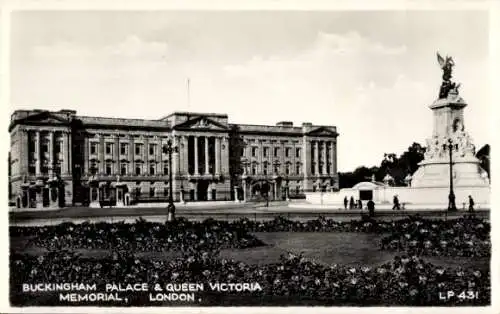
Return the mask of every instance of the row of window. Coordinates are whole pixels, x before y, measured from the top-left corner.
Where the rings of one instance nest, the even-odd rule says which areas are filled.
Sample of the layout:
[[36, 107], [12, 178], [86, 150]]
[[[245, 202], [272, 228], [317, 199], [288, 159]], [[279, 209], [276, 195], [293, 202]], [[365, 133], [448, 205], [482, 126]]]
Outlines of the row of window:
[[[55, 143], [54, 147], [54, 151], [56, 154], [62, 152], [63, 142], [60, 140], [56, 140]], [[49, 151], [49, 140], [42, 140], [41, 147], [41, 153], [48, 153]], [[36, 142], [34, 141], [30, 141], [29, 143], [29, 147], [27, 148], [30, 150], [28, 151], [33, 153], [37, 151], [36, 148]]]
[[[42, 175], [47, 175], [49, 172], [49, 167], [46, 165], [41, 165], [40, 167], [40, 171]], [[36, 166], [32, 164], [29, 164], [28, 167], [28, 173], [31, 175], [35, 175], [36, 173]], [[59, 164], [55, 164], [55, 167], [54, 165], [53, 170], [54, 174], [59, 175], [61, 175], [61, 165]]]
[[[251, 153], [252, 157], [257, 157], [258, 153], [258, 147], [251, 147]], [[277, 158], [280, 154], [281, 149], [279, 147], [275, 147], [273, 151], [273, 156]], [[263, 147], [263, 157], [269, 157], [269, 147]], [[296, 148], [295, 151], [295, 156], [296, 158], [300, 158], [301, 154], [301, 148]], [[291, 152], [291, 148], [287, 147], [286, 149], [285, 147], [285, 157], [290, 157]], [[245, 150], [244, 147], [241, 151], [241, 157], [245, 156]]]
[[[114, 143], [105, 143], [105, 154], [112, 155], [114, 151], [115, 145]], [[128, 155], [129, 151], [129, 143], [120, 143], [120, 154], [123, 155]], [[144, 148], [144, 144], [140, 143], [135, 143], [134, 146], [136, 155], [142, 155], [143, 153]], [[91, 142], [90, 145], [90, 154], [98, 154], [98, 150], [99, 144], [98, 142]], [[149, 144], [149, 155], [155, 155], [157, 151], [157, 144]]]
[[[149, 197], [153, 197], [158, 196], [160, 195], [155, 195], [156, 189], [155, 187], [150, 187], [149, 190]], [[169, 193], [169, 188], [167, 187], [163, 187], [163, 195], [164, 197], [168, 197]], [[136, 188], [135, 189], [135, 195], [140, 197], [142, 195], [142, 191], [140, 187]]]
[[[262, 165], [262, 174], [265, 175], [269, 175], [268, 166], [267, 162]], [[256, 176], [257, 172], [257, 165], [252, 163], [251, 168], [251, 174]], [[291, 172], [290, 165], [286, 163], [285, 168], [285, 174], [290, 176]], [[300, 173], [301, 175], [301, 165], [297, 163], [295, 170], [295, 174], [299, 175]], [[273, 171], [274, 169], [274, 174], [278, 174], [280, 169], [279, 165], [275, 165]]]
[[[297, 163], [295, 167], [295, 173], [293, 174], [300, 175], [301, 173], [302, 168], [300, 163]], [[262, 174], [264, 175], [268, 175], [268, 165], [267, 163], [263, 163], [262, 168]], [[251, 168], [251, 173], [252, 175], [256, 175], [258, 171], [257, 169], [257, 165], [252, 163]], [[291, 174], [290, 164], [286, 164], [285, 167], [285, 172], [286, 176]], [[331, 173], [331, 162], [326, 165], [326, 173], [329, 174]], [[323, 173], [323, 168], [325, 165], [322, 163], [320, 163], [318, 169], [318, 173]], [[274, 174], [278, 174], [280, 169], [279, 165], [274, 165]], [[312, 174], [316, 174], [315, 171], [315, 163], [312, 163]]]
[[[145, 174], [152, 175], [169, 175], [169, 168], [166, 163], [163, 167], [163, 172], [161, 173], [157, 172], [157, 167], [154, 165], [150, 165], [149, 172], [144, 172], [143, 169], [144, 168], [142, 164], [135, 164], [135, 172], [132, 173], [135, 175], [147, 175]], [[120, 175], [132, 175], [131, 168], [129, 171], [129, 165], [124, 163], [120, 164]], [[105, 163], [104, 172], [106, 175], [110, 175], [114, 174], [113, 167], [113, 163]], [[97, 163], [93, 162], [90, 166], [90, 173], [95, 175], [98, 171]]]

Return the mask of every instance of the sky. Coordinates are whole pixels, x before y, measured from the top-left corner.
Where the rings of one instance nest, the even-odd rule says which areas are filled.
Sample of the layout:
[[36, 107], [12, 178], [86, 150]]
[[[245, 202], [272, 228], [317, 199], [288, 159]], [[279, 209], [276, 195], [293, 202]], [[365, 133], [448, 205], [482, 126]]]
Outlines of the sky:
[[[472, 137], [478, 149], [492, 140], [488, 123], [492, 113], [489, 97], [489, 13], [481, 11], [225, 11], [159, 11], [153, 12], [79, 11], [22, 11], [11, 14], [10, 112], [20, 109], [75, 109], [79, 115], [128, 118], [158, 119], [174, 111], [216, 112], [228, 114], [230, 123], [257, 124], [274, 124], [280, 121], [293, 121], [297, 126], [307, 121], [317, 125], [334, 125], [338, 132], [338, 171], [352, 171], [357, 167], [379, 165], [385, 153], [401, 154], [414, 142], [424, 143], [432, 133], [432, 112], [428, 107], [437, 98], [442, 74], [436, 59], [436, 51], [455, 59], [454, 80], [462, 84], [459, 92], [469, 105], [465, 110], [465, 127]], [[190, 78], [190, 98], [188, 103], [186, 80]]]

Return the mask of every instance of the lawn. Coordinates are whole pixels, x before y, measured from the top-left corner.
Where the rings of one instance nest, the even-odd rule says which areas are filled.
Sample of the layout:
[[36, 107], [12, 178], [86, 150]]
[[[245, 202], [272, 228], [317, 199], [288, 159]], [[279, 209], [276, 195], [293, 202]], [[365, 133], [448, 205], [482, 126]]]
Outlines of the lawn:
[[[289, 232], [273, 232], [269, 233], [254, 233], [256, 237], [263, 241], [268, 246], [239, 250], [225, 250], [221, 252], [221, 256], [252, 264], [267, 264], [279, 261], [280, 255], [289, 252], [297, 254], [302, 253], [304, 257], [319, 263], [326, 265], [339, 264], [353, 266], [376, 266], [391, 260], [397, 255], [403, 255], [404, 253], [381, 251], [379, 246], [382, 235], [359, 233], [311, 233]], [[444, 257], [424, 257], [423, 259], [434, 264], [446, 267], [472, 267], [482, 269], [488, 269], [490, 262], [490, 258]]]
[[[383, 251], [379, 250], [380, 241], [383, 235], [360, 233], [293, 232], [264, 232], [253, 234], [267, 245], [266, 246], [244, 249], [230, 249], [222, 250], [220, 254], [222, 258], [230, 258], [247, 263], [259, 265], [279, 262], [281, 255], [289, 252], [300, 254], [313, 261], [326, 265], [339, 264], [357, 266], [375, 266], [391, 260], [396, 255], [401, 255], [405, 253]], [[446, 267], [471, 267], [483, 269], [488, 269], [490, 262], [490, 258], [442, 257], [425, 257], [424, 259], [434, 264]], [[48, 250], [41, 248], [29, 246], [26, 238], [11, 238], [11, 251], [36, 255], [44, 254]], [[151, 259], [170, 259], [179, 256], [181, 252], [136, 252], [136, 256]], [[109, 256], [110, 252], [105, 250], [92, 250], [78, 249], [74, 251], [89, 257], [98, 258]]]

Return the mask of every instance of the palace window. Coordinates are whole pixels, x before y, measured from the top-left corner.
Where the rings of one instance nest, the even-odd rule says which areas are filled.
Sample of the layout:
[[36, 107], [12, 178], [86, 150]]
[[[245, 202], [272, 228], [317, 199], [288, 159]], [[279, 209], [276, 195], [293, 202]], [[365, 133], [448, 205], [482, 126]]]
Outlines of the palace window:
[[279, 166], [278, 165], [274, 165], [274, 172], [276, 175], [279, 171]]
[[90, 154], [97, 154], [97, 143], [93, 142], [90, 145]]
[[286, 148], [285, 151], [285, 157], [289, 157], [290, 153], [290, 148]]
[[154, 197], [155, 195], [155, 187], [150, 187], [149, 194], [150, 197]]
[[268, 147], [264, 147], [263, 150], [263, 156], [264, 158], [268, 157], [268, 152], [269, 148]]
[[301, 154], [301, 149], [300, 148], [296, 148], [295, 152], [296, 150], [296, 158], [300, 158]]
[[311, 173], [314, 174], [315, 174], [316, 170], [315, 172], [315, 167], [316, 163], [315, 162], [311, 162]]
[[149, 153], [150, 155], [154, 155], [156, 150], [156, 144], [150, 144], [149, 147]]
[[106, 166], [105, 171], [106, 175], [111, 175], [112, 171], [112, 167], [111, 163], [106, 163]]
[[112, 143], [106, 143], [105, 150], [107, 155], [108, 154], [112, 154]]
[[126, 164], [122, 164], [121, 167], [121, 175], [126, 175], [127, 173], [127, 166]]
[[245, 150], [246, 149], [242, 148], [240, 150], [240, 157], [243, 157], [245, 154]]
[[141, 155], [142, 153], [142, 144], [135, 144], [135, 154], [137, 155]]
[[128, 145], [125, 143], [121, 143], [120, 146], [120, 151], [121, 155], [126, 155], [128, 152]]
[[301, 170], [301, 168], [300, 164], [297, 163], [296, 168], [296, 174], [300, 174]]
[[168, 166], [166, 163], [163, 167], [163, 173], [164, 175], [168, 175], [169, 174], [168, 170]]
[[135, 172], [136, 175], [141, 175], [141, 167], [140, 165], [136, 165]]
[[265, 163], [263, 166], [263, 174], [266, 175], [268, 174], [268, 165]]
[[91, 174], [93, 175], [96, 174], [98, 169], [97, 164], [95, 161], [92, 161], [90, 164], [90, 169], [89, 169]]
[[296, 193], [297, 195], [300, 194], [300, 187], [298, 186], [296, 186]]
[[257, 153], [257, 147], [252, 147], [252, 157], [256, 157]]
[[278, 147], [275, 147], [274, 150], [274, 157], [278, 157], [279, 153], [279, 149], [280, 150]]
[[256, 165], [252, 165], [252, 175], [256, 175], [257, 171], [256, 170]]
[[290, 169], [289, 164], [286, 164], [285, 169], [286, 176], [287, 175], [291, 174], [290, 173]]
[[149, 171], [150, 175], [154, 175], [155, 173], [155, 166], [153, 165], [151, 165], [149, 170], [151, 171]]
[[164, 187], [163, 192], [163, 194], [165, 197], [168, 196], [169, 189], [167, 188], [169, 187]]

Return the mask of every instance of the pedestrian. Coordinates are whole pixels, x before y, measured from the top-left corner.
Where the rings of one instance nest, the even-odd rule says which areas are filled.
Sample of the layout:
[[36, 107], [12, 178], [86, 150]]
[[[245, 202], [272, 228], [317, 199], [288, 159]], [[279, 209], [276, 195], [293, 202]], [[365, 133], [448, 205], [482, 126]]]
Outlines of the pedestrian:
[[350, 198], [349, 208], [352, 209], [350, 210], [354, 209], [355, 205], [354, 199], [352, 195]]
[[369, 200], [367, 203], [367, 207], [369, 212], [369, 216], [372, 217], [374, 217], [375, 209], [375, 202], [374, 204], [373, 200]]
[[344, 198], [344, 207], [346, 211], [348, 207], [348, 199], [346, 195]]
[[359, 209], [363, 209], [363, 205], [362, 200], [358, 200], [358, 207]]
[[474, 206], [475, 204], [473, 199], [471, 195], [468, 196], [469, 202], [469, 212], [472, 213], [474, 212]]
[[400, 206], [399, 200], [397, 195], [395, 195], [393, 199], [393, 208], [391, 209], [395, 210], [399, 210], [401, 209]]

